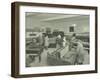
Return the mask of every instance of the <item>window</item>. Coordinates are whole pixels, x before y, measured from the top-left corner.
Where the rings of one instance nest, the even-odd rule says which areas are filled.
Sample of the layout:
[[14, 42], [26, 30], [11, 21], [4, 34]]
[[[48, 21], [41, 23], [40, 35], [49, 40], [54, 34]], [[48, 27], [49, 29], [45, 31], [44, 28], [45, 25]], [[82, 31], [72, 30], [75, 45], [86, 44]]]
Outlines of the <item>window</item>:
[[72, 26], [69, 27], [69, 32], [74, 32], [74, 27]]

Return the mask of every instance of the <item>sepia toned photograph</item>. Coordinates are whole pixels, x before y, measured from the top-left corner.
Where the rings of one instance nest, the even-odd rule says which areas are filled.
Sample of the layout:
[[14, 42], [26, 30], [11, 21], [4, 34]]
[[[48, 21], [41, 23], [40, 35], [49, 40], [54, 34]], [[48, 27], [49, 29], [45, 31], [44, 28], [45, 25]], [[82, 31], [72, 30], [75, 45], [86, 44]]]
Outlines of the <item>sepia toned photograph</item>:
[[25, 52], [26, 58], [26, 67], [35, 67], [50, 66], [73, 65], [85, 65], [90, 63], [90, 30], [89, 32], [90, 26], [90, 17], [89, 15], [71, 14], [66, 14], [48, 13], [40, 13], [30, 12], [26, 12], [25, 15], [25, 45], [26, 45], [25, 49], [26, 53]]

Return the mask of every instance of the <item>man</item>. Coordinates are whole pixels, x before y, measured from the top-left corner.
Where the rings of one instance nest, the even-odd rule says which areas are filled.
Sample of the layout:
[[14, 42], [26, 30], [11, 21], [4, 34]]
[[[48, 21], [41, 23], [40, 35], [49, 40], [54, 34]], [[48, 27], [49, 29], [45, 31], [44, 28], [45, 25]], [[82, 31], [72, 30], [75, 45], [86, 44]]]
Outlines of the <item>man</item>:
[[71, 51], [72, 47], [73, 49], [74, 44], [76, 41], [76, 34], [74, 32], [69, 42], [70, 43], [69, 46], [69, 51]]
[[62, 39], [60, 33], [57, 37], [57, 49], [62, 47], [62, 45], [61, 42], [62, 44], [61, 39]]
[[81, 40], [77, 40], [76, 44], [77, 42], [76, 53], [76, 57], [75, 64], [83, 64], [84, 58], [84, 48]]
[[45, 46], [45, 49], [48, 50], [49, 43], [49, 39], [47, 35], [46, 34], [45, 40], [45, 44], [44, 42]]
[[64, 35], [63, 40], [63, 47], [67, 46], [66, 45], [66, 41], [67, 43], [66, 38]]
[[72, 64], [83, 64], [84, 58], [84, 48], [81, 40], [76, 39], [76, 34], [73, 34], [73, 36], [70, 42], [70, 46], [69, 44], [70, 49], [69, 52], [66, 53], [64, 57], [67, 58], [65, 60], [70, 62]]

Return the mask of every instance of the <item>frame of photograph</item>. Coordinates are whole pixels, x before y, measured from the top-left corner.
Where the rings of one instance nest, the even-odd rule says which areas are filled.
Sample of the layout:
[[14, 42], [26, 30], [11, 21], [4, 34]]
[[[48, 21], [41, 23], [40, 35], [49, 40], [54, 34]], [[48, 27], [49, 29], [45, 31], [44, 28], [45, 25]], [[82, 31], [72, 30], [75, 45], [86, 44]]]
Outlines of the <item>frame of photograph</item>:
[[[80, 74], [93, 73], [97, 73], [98, 69], [97, 71], [97, 48], [98, 50], [97, 45], [97, 7], [95, 6], [89, 6], [73, 5], [57, 4], [53, 4], [39, 3], [23, 2], [13, 2], [11, 5], [11, 76], [16, 78], [31, 77], [47, 76], [52, 76], [65, 75]], [[20, 14], [21, 10], [20, 7], [23, 6], [26, 8], [32, 7], [36, 6], [35, 7], [43, 8], [41, 7], [46, 8], [53, 8], [51, 9], [55, 8], [60, 9], [58, 8], [63, 9], [70, 9], [68, 10], [73, 9], [73, 10], [75, 9], [84, 10], [92, 12], [93, 10], [94, 14], [94, 18], [93, 18], [94, 20], [92, 21], [95, 21], [93, 26], [95, 30], [93, 30], [94, 32], [94, 41], [93, 39], [94, 43], [93, 41], [94, 45], [93, 44], [94, 48], [94, 60], [91, 61], [94, 61], [93, 69], [88, 70], [87, 68], [87, 70], [71, 71], [56, 71], [58, 72], [54, 71], [48, 72], [48, 70], [46, 73], [40, 70], [39, 72], [38, 70], [38, 74], [35, 70], [35, 74], [33, 69], [33, 73], [31, 72], [32, 73], [27, 73], [27, 72], [22, 74], [21, 72], [20, 74], [21, 69], [20, 66], [21, 68], [20, 61], [21, 59], [20, 54], [21, 54], [20, 50], [21, 46], [20, 48], [21, 41], [22, 42], [20, 38], [20, 34], [22, 34], [20, 29], [24, 29], [25, 25], [24, 27], [20, 26], [21, 20], [20, 21], [21, 17], [20, 19], [21, 12]], [[59, 68], [57, 68], [58, 70], [60, 67], [59, 65]], [[44, 70], [45, 72], [45, 67], [44, 69], [43, 67]], [[46, 69], [50, 69], [48, 68], [46, 68]], [[73, 12], [74, 14], [74, 11]], [[55, 70], [56, 68], [54, 69]], [[42, 73], [39, 73], [40, 72]]]

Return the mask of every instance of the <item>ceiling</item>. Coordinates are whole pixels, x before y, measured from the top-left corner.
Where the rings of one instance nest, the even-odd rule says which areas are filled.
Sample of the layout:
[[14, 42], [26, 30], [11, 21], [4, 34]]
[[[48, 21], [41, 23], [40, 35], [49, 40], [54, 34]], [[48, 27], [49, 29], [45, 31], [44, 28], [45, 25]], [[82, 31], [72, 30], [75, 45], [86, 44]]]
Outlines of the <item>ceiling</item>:
[[68, 20], [67, 19], [69, 20], [70, 19], [76, 18], [74, 19], [78, 18], [77, 19], [89, 18], [89, 16], [88, 15], [84, 15], [74, 14], [65, 14], [51, 13], [37, 13], [33, 12], [35, 13], [31, 12], [27, 12], [26, 15], [27, 18], [31, 18], [30, 17], [34, 19], [35, 20], [48, 22], [53, 21], [58, 21], [64, 19]]

